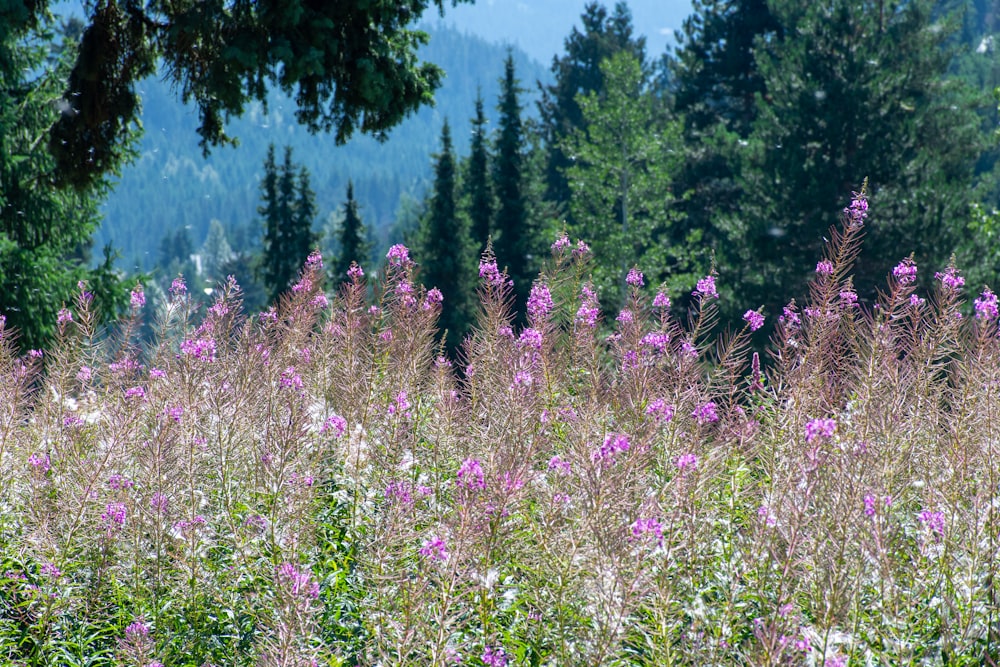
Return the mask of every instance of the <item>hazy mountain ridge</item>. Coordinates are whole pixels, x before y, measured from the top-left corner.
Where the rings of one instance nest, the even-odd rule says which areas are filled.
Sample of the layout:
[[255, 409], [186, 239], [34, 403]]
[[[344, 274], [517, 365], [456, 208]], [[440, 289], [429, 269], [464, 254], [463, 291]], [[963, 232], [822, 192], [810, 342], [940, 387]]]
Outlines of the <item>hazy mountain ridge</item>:
[[[322, 226], [330, 214], [341, 207], [349, 178], [353, 181], [364, 221], [376, 232], [385, 230], [392, 222], [403, 197], [421, 197], [430, 176], [431, 154], [437, 150], [441, 126], [446, 116], [451, 123], [459, 155], [466, 153], [477, 88], [481, 89], [490, 121], [495, 122], [498, 81], [508, 48], [445, 26], [424, 24], [432, 39], [420, 52], [422, 58], [441, 66], [448, 74], [436, 97], [436, 106], [424, 108], [392, 131], [384, 144], [368, 136], [357, 136], [344, 146], [337, 147], [331, 135], [313, 135], [294, 121], [294, 103], [278, 92], [271, 95], [266, 113], [261, 103], [251, 103], [243, 117], [232, 120], [226, 131], [239, 139], [239, 147], [216, 148], [203, 160], [196, 133], [197, 117], [194, 106], [181, 104], [168, 84], [156, 77], [141, 85], [145, 134], [139, 143], [139, 158], [124, 171], [102, 209], [106, 218], [95, 239], [98, 246], [109, 243], [120, 251], [126, 267], [148, 269], [155, 263], [160, 239], [177, 228], [186, 225], [196, 246], [204, 240], [211, 219], [219, 219], [234, 238], [234, 245], [258, 243], [261, 232], [256, 211], [260, 198], [258, 185], [268, 144], [293, 146], [295, 161], [309, 168], [319, 213], [317, 224]], [[514, 56], [525, 93], [522, 98], [526, 114], [533, 114], [538, 80], [549, 81], [548, 69], [514, 47]]]

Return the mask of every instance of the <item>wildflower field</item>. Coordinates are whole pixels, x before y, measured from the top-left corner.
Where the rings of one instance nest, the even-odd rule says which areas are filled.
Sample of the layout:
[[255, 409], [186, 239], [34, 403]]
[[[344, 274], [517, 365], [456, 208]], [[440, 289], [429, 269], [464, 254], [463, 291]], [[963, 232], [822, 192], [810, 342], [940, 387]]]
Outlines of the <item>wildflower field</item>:
[[[132, 293], [132, 318], [113, 336], [97, 336], [87, 288], [59, 317], [60, 336], [53, 349], [16, 355], [13, 332], [0, 326], [0, 663], [5, 665], [258, 666], [355, 665], [988, 665], [1000, 662], [1000, 604], [994, 578], [1000, 559], [1000, 349], [997, 296], [976, 286], [972, 316], [961, 317], [966, 287], [957, 267], [918, 267], [905, 257], [891, 268], [878, 304], [859, 305], [849, 274], [865, 229], [866, 201], [856, 198], [816, 268], [809, 302], [770, 314], [748, 308], [741, 330], [717, 335], [715, 278], [699, 281], [689, 321], [674, 321], [668, 298], [633, 268], [625, 309], [602, 315], [588, 277], [588, 247], [561, 237], [531, 293], [524, 327], [511, 316], [511, 284], [488, 253], [482, 260], [479, 321], [459, 358], [448, 361], [435, 343], [441, 293], [418, 285], [405, 247], [391, 249], [385, 275], [372, 286], [360, 267], [328, 298], [319, 255], [310, 257], [296, 285], [275, 309], [245, 317], [237, 285], [230, 280], [207, 313], [196, 313], [179, 278], [165, 313], [148, 313], [141, 288]], [[780, 319], [767, 359], [751, 353], [749, 341], [767, 316]], [[140, 346], [136, 333], [140, 318], [155, 318], [155, 344]], [[917, 293], [918, 272], [937, 273], [931, 293]]]

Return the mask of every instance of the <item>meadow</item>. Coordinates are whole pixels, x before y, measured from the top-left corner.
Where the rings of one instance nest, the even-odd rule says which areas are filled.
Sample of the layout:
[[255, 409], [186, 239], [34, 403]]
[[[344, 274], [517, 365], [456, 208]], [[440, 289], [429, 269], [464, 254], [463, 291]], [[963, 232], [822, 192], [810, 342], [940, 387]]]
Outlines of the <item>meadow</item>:
[[[239, 287], [231, 279], [206, 313], [197, 312], [180, 277], [163, 312], [150, 313], [141, 286], [133, 290], [131, 318], [110, 336], [97, 330], [86, 283], [60, 315], [55, 346], [18, 355], [14, 332], [0, 324], [0, 663], [12, 665], [176, 666], [447, 665], [988, 665], [1000, 662], [1000, 612], [994, 575], [1000, 565], [1000, 348], [997, 298], [987, 287], [966, 285], [958, 267], [919, 267], [903, 256], [893, 261], [877, 304], [860, 304], [850, 277], [868, 222], [867, 201], [858, 194], [817, 263], [808, 302], [766, 314], [747, 303], [742, 328], [718, 333], [716, 276], [699, 280], [689, 318], [674, 320], [670, 298], [633, 268], [624, 310], [602, 314], [589, 275], [587, 244], [560, 236], [532, 290], [524, 326], [512, 316], [510, 282], [487, 252], [480, 265], [480, 314], [461, 355], [450, 361], [436, 344], [441, 292], [419, 286], [406, 248], [390, 249], [385, 271], [371, 280], [358, 265], [328, 297], [320, 255], [311, 255], [294, 287], [274, 309], [252, 315], [241, 312]], [[750, 345], [765, 317], [779, 320], [764, 359]], [[157, 330], [152, 345], [137, 337], [143, 319]]]

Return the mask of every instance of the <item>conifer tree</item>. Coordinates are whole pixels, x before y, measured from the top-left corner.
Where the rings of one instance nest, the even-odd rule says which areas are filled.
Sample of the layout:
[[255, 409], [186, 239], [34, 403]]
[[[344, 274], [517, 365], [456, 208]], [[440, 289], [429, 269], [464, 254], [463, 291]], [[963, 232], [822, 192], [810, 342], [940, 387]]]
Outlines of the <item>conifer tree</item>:
[[340, 250], [333, 267], [333, 279], [338, 283], [345, 280], [347, 272], [353, 261], [363, 265], [369, 257], [369, 246], [366, 228], [360, 216], [358, 204], [354, 197], [354, 191], [353, 182], [349, 180], [344, 205], [344, 217], [339, 230], [339, 242]]
[[314, 196], [309, 186], [309, 177], [306, 169], [297, 170], [292, 160], [292, 149], [286, 146], [283, 165], [279, 169], [275, 163], [274, 146], [270, 145], [265, 163], [265, 174], [261, 186], [263, 205], [257, 209], [264, 219], [265, 233], [262, 277], [270, 299], [275, 300], [291, 285], [316, 241], [312, 231], [312, 223], [315, 216]]
[[571, 194], [565, 171], [572, 164], [565, 151], [565, 140], [576, 130], [586, 130], [586, 123], [577, 101], [578, 95], [604, 91], [605, 81], [600, 65], [608, 58], [621, 51], [629, 52], [646, 68], [645, 38], [634, 36], [630, 10], [624, 2], [617, 3], [612, 14], [600, 3], [591, 1], [587, 4], [581, 18], [583, 28], [582, 32], [574, 28], [564, 42], [565, 54], [553, 59], [551, 70], [555, 77], [555, 82], [541, 87], [542, 96], [538, 105], [548, 150], [546, 162], [546, 200], [567, 205]]
[[475, 258], [469, 233], [469, 221], [456, 206], [456, 165], [453, 151], [449, 124], [446, 119], [441, 133], [441, 152], [437, 155], [434, 167], [434, 183], [427, 212], [421, 221], [417, 259], [421, 266], [421, 280], [426, 287], [439, 289], [443, 297], [439, 327], [447, 331], [446, 346], [452, 352], [458, 348], [471, 323], [474, 290]]
[[487, 122], [484, 111], [484, 105], [481, 95], [477, 94], [475, 109], [476, 114], [473, 120], [473, 130], [469, 157], [467, 161], [467, 171], [464, 183], [466, 210], [470, 221], [473, 246], [482, 252], [490, 235], [494, 208], [493, 194], [490, 173], [490, 159], [488, 142], [485, 126]]
[[519, 95], [523, 90], [519, 87], [512, 54], [508, 54], [505, 63], [505, 72], [501, 82], [501, 90], [498, 108], [500, 113], [499, 130], [494, 149], [494, 183], [498, 206], [494, 226], [495, 235], [493, 246], [499, 265], [506, 267], [514, 285], [518, 309], [523, 307], [533, 279], [529, 257], [532, 231], [529, 224], [523, 176], [524, 158], [524, 142]]

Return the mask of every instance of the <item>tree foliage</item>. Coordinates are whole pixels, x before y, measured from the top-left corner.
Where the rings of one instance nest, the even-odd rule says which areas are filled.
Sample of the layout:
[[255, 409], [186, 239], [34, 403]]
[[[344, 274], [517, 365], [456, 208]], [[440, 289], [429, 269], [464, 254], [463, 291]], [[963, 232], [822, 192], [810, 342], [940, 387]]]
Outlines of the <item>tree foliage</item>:
[[370, 245], [368, 239], [368, 233], [360, 214], [358, 202], [355, 200], [353, 182], [348, 182], [345, 201], [343, 205], [343, 218], [339, 227], [339, 251], [332, 272], [335, 281], [339, 282], [347, 279], [347, 273], [353, 261], [362, 264], [367, 260], [370, 253]]
[[454, 351], [458, 349], [473, 319], [474, 285], [470, 279], [475, 269], [475, 256], [469, 231], [469, 221], [457, 204], [457, 174], [449, 124], [446, 120], [442, 128], [441, 147], [434, 164], [434, 183], [426, 213], [422, 220], [416, 257], [421, 267], [421, 280], [428, 288], [437, 288], [443, 297], [439, 328], [448, 331], [445, 340], [448, 349]]
[[556, 79], [553, 84], [541, 86], [542, 96], [538, 106], [548, 148], [546, 164], [546, 196], [551, 202], [569, 202], [571, 191], [564, 172], [572, 164], [563, 147], [565, 140], [576, 130], [586, 130], [586, 122], [578, 101], [578, 95], [604, 91], [605, 75], [601, 67], [603, 62], [620, 51], [628, 52], [638, 60], [642, 67], [646, 67], [645, 38], [634, 36], [631, 14], [626, 3], [618, 1], [612, 14], [599, 2], [588, 2], [581, 17], [582, 32], [574, 27], [564, 43], [565, 53], [553, 59], [551, 70]]
[[315, 215], [314, 196], [309, 183], [309, 174], [307, 170], [296, 166], [292, 160], [292, 149], [286, 146], [283, 163], [279, 168], [275, 162], [274, 148], [272, 144], [265, 161], [265, 175], [261, 185], [262, 204], [258, 211], [264, 219], [263, 278], [270, 300], [276, 300], [294, 280], [301, 266], [313, 248], [316, 241], [312, 226]]
[[53, 187], [58, 169], [43, 140], [48, 127], [60, 116], [52, 100], [57, 97], [68, 68], [62, 38], [72, 45], [70, 37], [61, 37], [42, 14], [32, 19], [16, 5], [0, 20], [0, 119], [0, 315], [21, 332], [20, 344], [31, 348], [42, 347], [55, 331], [57, 310], [73, 301], [78, 281], [87, 281], [87, 290], [95, 295], [97, 308], [107, 317], [123, 304], [125, 293], [111, 268], [112, 252], [106, 249], [104, 262], [98, 269], [90, 269], [91, 236], [101, 220], [97, 208], [108, 187], [103, 178], [82, 192], [60, 192]]
[[473, 244], [479, 251], [484, 250], [491, 233], [495, 206], [490, 170], [490, 156], [484, 104], [481, 96], [477, 95], [470, 150], [470, 154], [467, 160], [463, 184], [464, 198], [467, 215], [470, 221], [470, 231]]
[[[51, 126], [49, 144], [57, 161], [59, 182], [81, 188], [121, 165], [127, 154], [127, 138], [136, 122], [140, 102], [134, 86], [161, 63], [183, 100], [195, 102], [200, 120], [198, 131], [204, 149], [232, 139], [224, 132], [227, 119], [241, 114], [250, 99], [266, 102], [268, 89], [275, 86], [295, 97], [297, 119], [314, 131], [334, 131], [338, 143], [344, 143], [356, 130], [379, 136], [423, 104], [429, 103], [444, 74], [437, 66], [417, 60], [416, 49], [427, 40], [426, 34], [408, 27], [432, 3], [443, 13], [445, 0], [355, 0], [321, 3], [298, 0], [268, 0], [264, 2], [171, 2], [110, 0], [89, 5], [89, 14], [72, 70], [66, 77], [63, 98], [64, 112]], [[16, 2], [6, 16], [8, 29], [20, 34], [39, 24], [49, 10], [50, 0]], [[12, 57], [3, 51], [0, 61]]]
[[521, 117], [522, 108], [518, 96], [523, 92], [516, 77], [513, 58], [509, 53], [504, 65], [504, 73], [498, 109], [500, 113], [499, 127], [495, 145], [494, 174], [494, 184], [497, 201], [497, 208], [494, 229], [495, 237], [493, 247], [499, 264], [507, 267], [509, 276], [514, 280], [514, 288], [518, 303], [522, 308], [534, 277], [530, 256], [532, 228], [529, 221], [524, 178], [524, 130]]

